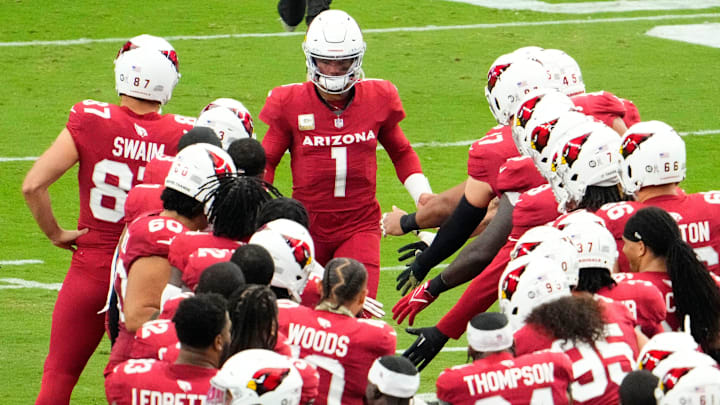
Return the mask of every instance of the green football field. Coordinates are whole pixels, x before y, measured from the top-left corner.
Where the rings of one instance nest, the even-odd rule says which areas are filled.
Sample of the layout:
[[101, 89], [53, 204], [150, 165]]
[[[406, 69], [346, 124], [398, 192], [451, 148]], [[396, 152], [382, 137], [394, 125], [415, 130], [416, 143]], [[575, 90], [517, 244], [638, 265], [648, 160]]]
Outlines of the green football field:
[[[303, 23], [294, 34], [282, 31], [273, 0], [191, 2], [170, 0], [164, 2], [79, 0], [74, 2], [26, 1], [0, 2], [0, 107], [4, 113], [0, 123], [0, 192], [3, 200], [0, 221], [0, 403], [31, 404], [38, 392], [49, 339], [51, 313], [56, 295], [70, 261], [70, 253], [53, 247], [35, 224], [21, 196], [23, 175], [63, 128], [72, 104], [87, 98], [116, 103], [112, 59], [126, 39], [142, 32], [167, 37], [178, 51], [182, 78], [164, 112], [195, 116], [204, 105], [219, 96], [240, 99], [257, 118], [268, 90], [278, 85], [305, 80], [304, 56], [301, 50]], [[719, 188], [716, 139], [720, 131], [720, 49], [645, 35], [655, 26], [720, 23], [720, 7], [700, 9], [701, 1], [676, 2], [687, 9], [617, 11], [614, 1], [585, 13], [562, 13], [584, 2], [545, 2], [511, 1], [495, 3], [544, 4], [556, 13], [487, 8], [467, 3], [438, 0], [334, 0], [332, 7], [347, 10], [362, 25], [368, 47], [363, 64], [367, 76], [392, 80], [398, 88], [408, 116], [401, 125], [415, 147], [434, 190], [443, 191], [466, 178], [467, 145], [495, 125], [482, 93], [487, 70], [495, 57], [526, 45], [563, 49], [580, 63], [588, 91], [607, 90], [635, 102], [644, 120], [662, 119], [685, 135], [688, 151], [688, 178], [682, 185], [689, 193]], [[101, 404], [105, 402], [102, 373], [109, 351], [109, 342], [104, 340], [91, 360], [73, 394], [73, 404]], [[394, 325], [389, 313], [400, 294], [394, 290], [398, 271], [396, 248], [415, 240], [410, 236], [383, 239], [379, 298], [389, 311], [385, 320]], [[395, 205], [410, 210], [412, 201], [396, 177], [386, 153], [378, 151], [378, 198], [385, 212]], [[74, 227], [78, 209], [76, 170], [71, 170], [50, 189], [55, 213], [62, 227]], [[421, 393], [434, 392], [434, 380], [443, 368], [465, 362], [464, 341], [449, 341], [447, 348], [422, 374]], [[416, 319], [416, 325], [433, 325], [451, 306], [462, 291], [447, 292]], [[277, 172], [276, 185], [289, 196], [290, 177], [287, 157]], [[399, 351], [407, 348], [414, 339], [397, 326]], [[256, 132], [261, 138], [267, 127], [256, 118]]]

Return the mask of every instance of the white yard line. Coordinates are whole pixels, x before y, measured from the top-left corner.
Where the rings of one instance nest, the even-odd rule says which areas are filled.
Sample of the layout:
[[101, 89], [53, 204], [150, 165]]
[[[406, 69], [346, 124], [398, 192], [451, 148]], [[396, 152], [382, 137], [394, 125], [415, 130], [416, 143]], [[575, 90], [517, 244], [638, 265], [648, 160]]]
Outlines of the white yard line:
[[44, 261], [40, 260], [33, 259], [30, 259], [26, 260], [0, 260], [0, 267], [3, 266], [23, 265], [30, 264], [44, 264]]
[[510, 10], [524, 10], [537, 12], [575, 14], [586, 14], [606, 12], [624, 12], [633, 11], [701, 9], [720, 6], [720, 1], [714, 0], [637, 0], [629, 1], [625, 0], [607, 1], [591, 1], [575, 3], [568, 2], [562, 3], [548, 3], [544, 1], [532, 0], [445, 0], [456, 2], [465, 3], [481, 7]]
[[0, 290], [5, 289], [35, 288], [59, 291], [62, 283], [42, 283], [34, 281], [20, 279], [14, 278], [0, 278]]
[[[525, 22], [518, 22], [454, 25], [438, 26], [431, 25], [427, 26], [382, 28], [376, 29], [364, 29], [363, 33], [367, 34], [380, 33], [409, 32], [436, 31], [476, 29], [490, 29], [512, 27], [525, 27], [559, 25], [586, 24], [621, 23], [643, 21], [657, 21], [679, 19], [720, 18], [720, 13], [701, 13], [697, 14], [675, 14], [652, 16], [620, 17], [591, 19], [577, 19]], [[52, 46], [62, 46], [83, 45], [93, 43], [124, 43], [128, 38], [79, 38], [77, 39], [62, 40], [22, 41], [0, 42], [0, 47]], [[168, 41], [183, 40], [206, 40], [277, 37], [294, 36], [303, 36], [303, 32], [275, 32], [271, 33], [251, 33], [207, 35], [182, 35], [165, 37]]]
[[[450, 142], [438, 142], [434, 141], [430, 142], [419, 142], [411, 144], [413, 148], [424, 148], [428, 147], [437, 148], [469, 146], [478, 139], [474, 139], [472, 140], [466, 140]], [[709, 130], [702, 130], [679, 132], [680, 136], [695, 135], [711, 135], [720, 134], [720, 129], [713, 129]], [[33, 161], [37, 160], [37, 157], [0, 157], [0, 163], [7, 162], [29, 161]], [[378, 146], [378, 150], [382, 150], [382, 146]]]

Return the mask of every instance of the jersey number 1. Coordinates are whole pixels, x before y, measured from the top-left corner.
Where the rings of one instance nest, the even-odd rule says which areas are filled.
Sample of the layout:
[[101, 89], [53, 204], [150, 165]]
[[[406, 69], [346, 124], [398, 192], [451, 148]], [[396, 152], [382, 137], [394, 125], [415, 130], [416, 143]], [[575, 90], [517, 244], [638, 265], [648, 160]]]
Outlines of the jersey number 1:
[[347, 147], [331, 147], [331, 156], [334, 161], [335, 159], [335, 176], [334, 197], [346, 197], [347, 162]]

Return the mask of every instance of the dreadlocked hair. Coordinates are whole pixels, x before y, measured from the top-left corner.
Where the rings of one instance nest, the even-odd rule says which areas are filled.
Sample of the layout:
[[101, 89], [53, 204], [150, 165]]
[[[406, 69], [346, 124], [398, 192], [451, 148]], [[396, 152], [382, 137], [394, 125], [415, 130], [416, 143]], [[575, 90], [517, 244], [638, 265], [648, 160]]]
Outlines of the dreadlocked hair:
[[610, 186], [587, 186], [586, 190], [582, 199], [578, 205], [579, 209], [583, 208], [591, 212], [595, 212], [603, 205], [607, 203], [624, 201], [624, 198], [617, 185]]
[[658, 207], [647, 207], [640, 210], [627, 221], [624, 234], [628, 239], [641, 241], [657, 256], [664, 257], [668, 274], [671, 280], [676, 309], [675, 315], [682, 321], [688, 314], [691, 321], [691, 334], [706, 352], [718, 348], [717, 340], [720, 329], [720, 290], [703, 263], [699, 261], [691, 246], [684, 241], [677, 224], [670, 214]]
[[177, 212], [179, 214], [187, 218], [194, 218], [203, 213], [204, 204], [185, 194], [179, 191], [166, 187], [161, 194], [161, 199], [163, 202], [163, 209]]
[[230, 318], [232, 323], [231, 342], [227, 351], [223, 356], [221, 364], [234, 354], [243, 350], [255, 348], [273, 350], [277, 342], [278, 316], [276, 297], [268, 286], [254, 284], [241, 287], [232, 294], [229, 300], [229, 306]]
[[604, 287], [613, 287], [617, 284], [607, 269], [603, 268], [590, 267], [588, 268], [583, 268], [579, 269], [578, 283], [574, 290], [588, 292], [594, 294]]
[[322, 295], [319, 302], [329, 301], [335, 304], [333, 309], [337, 309], [354, 299], [361, 291], [367, 279], [367, 272], [363, 264], [354, 259], [348, 258], [334, 258], [327, 263], [322, 283]]
[[574, 344], [581, 342], [592, 344], [596, 341], [605, 337], [605, 322], [603, 318], [603, 309], [597, 301], [590, 296], [566, 296], [538, 306], [529, 314], [525, 321], [526, 324], [532, 324], [555, 339], [562, 339]]
[[277, 189], [270, 184], [256, 177], [219, 175], [204, 185], [201, 190], [207, 189], [211, 190], [204, 202], [210, 204], [208, 212], [208, 220], [213, 226], [213, 235], [237, 240], [249, 237], [255, 232], [256, 219], [263, 205], [273, 197], [281, 195]]

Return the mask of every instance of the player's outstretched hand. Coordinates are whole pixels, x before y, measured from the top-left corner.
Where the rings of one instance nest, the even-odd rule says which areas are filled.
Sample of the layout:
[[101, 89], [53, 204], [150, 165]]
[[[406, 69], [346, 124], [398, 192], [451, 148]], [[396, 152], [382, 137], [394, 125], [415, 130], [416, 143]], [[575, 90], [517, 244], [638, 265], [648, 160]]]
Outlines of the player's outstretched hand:
[[436, 326], [431, 327], [419, 328], [407, 328], [405, 332], [418, 336], [415, 341], [402, 355], [406, 357], [417, 367], [418, 371], [423, 370], [434, 358], [440, 351], [448, 341], [449, 337], [440, 332]]
[[420, 240], [420, 241], [410, 243], [405, 245], [397, 249], [399, 255], [398, 260], [401, 262], [411, 258], [414, 258], [420, 254], [429, 247], [429, 244], [424, 241]]
[[437, 297], [432, 295], [427, 289], [430, 283], [429, 281], [414, 289], [411, 293], [400, 299], [392, 309], [393, 315], [393, 319], [397, 321], [398, 324], [402, 324], [403, 320], [408, 316], [408, 324], [412, 326], [416, 315], [432, 303]]
[[397, 236], [401, 236], [405, 234], [402, 229], [400, 222], [401, 217], [407, 214], [407, 212], [393, 205], [392, 207], [392, 211], [383, 214], [380, 223], [383, 237], [388, 235]]

